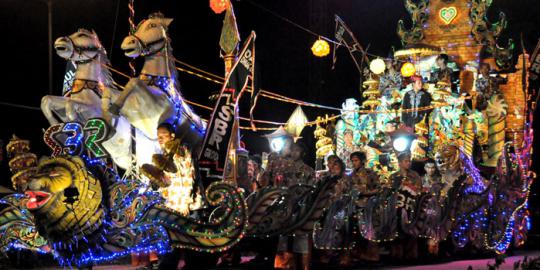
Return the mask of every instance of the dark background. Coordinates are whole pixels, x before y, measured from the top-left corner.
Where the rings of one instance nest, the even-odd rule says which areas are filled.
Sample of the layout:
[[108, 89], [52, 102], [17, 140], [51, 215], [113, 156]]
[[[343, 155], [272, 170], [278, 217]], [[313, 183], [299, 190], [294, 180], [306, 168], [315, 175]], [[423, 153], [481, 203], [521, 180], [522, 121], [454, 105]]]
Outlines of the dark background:
[[[360, 98], [358, 74], [346, 50], [342, 47], [338, 52], [338, 61], [335, 69], [331, 70], [331, 57], [316, 58], [311, 54], [310, 47], [317, 37], [283, 21], [249, 2], [253, 1], [319, 34], [332, 37], [334, 29], [334, 14], [340, 15], [353, 31], [361, 44], [365, 47], [369, 46], [369, 52], [383, 56], [388, 55], [392, 47], [401, 48], [396, 32], [397, 20], [403, 18], [409, 25], [410, 19], [401, 0], [245, 0], [233, 2], [242, 39], [246, 38], [252, 29], [257, 32], [256, 53], [260, 84], [262, 88], [294, 98], [337, 107], [348, 97]], [[0, 101], [38, 107], [42, 96], [48, 94], [48, 55], [47, 6], [45, 1], [31, 0], [1, 0], [0, 5], [0, 14], [2, 57], [2, 93]], [[219, 55], [219, 39], [224, 14], [217, 15], [212, 12], [207, 0], [186, 1], [182, 0], [135, 0], [136, 23], [152, 12], [160, 11], [174, 20], [169, 30], [176, 58], [216, 74], [223, 75], [223, 62]], [[95, 30], [107, 50], [113, 67], [128, 73], [128, 60], [119, 48], [121, 42], [128, 32], [128, 0], [53, 0], [53, 40], [60, 36], [69, 35], [81, 27]], [[513, 37], [519, 51], [520, 34], [523, 33], [525, 47], [531, 53], [540, 35], [540, 17], [536, 15], [540, 5], [536, 0], [495, 0], [489, 12], [489, 17], [494, 19], [500, 10], [506, 13], [509, 23], [501, 38], [501, 44], [506, 44], [506, 38]], [[13, 133], [32, 141], [34, 153], [49, 154], [42, 140], [42, 129], [49, 127], [41, 111], [11, 107], [0, 105], [1, 124], [0, 137], [6, 144]], [[179, 76], [183, 89], [183, 95], [188, 99], [211, 106], [208, 95], [219, 90], [220, 86], [181, 72]], [[285, 122], [294, 109], [294, 105], [261, 98], [255, 114], [258, 119]], [[267, 141], [258, 134], [246, 130], [242, 135], [248, 149], [254, 154], [268, 150]], [[53, 57], [53, 87], [55, 95], [60, 95], [66, 61], [55, 55]], [[314, 151], [313, 128], [306, 128], [303, 133], [305, 142], [310, 150], [308, 161], [313, 162]], [[5, 159], [0, 170], [0, 185], [11, 186]], [[532, 192], [531, 210], [538, 216], [537, 183]], [[303, 107], [310, 120], [323, 113], [331, 113], [307, 107]], [[194, 108], [203, 118], [208, 118], [210, 112]], [[247, 115], [248, 110], [244, 100], [241, 109], [241, 115]], [[116, 81], [125, 85], [126, 79], [115, 75]]]

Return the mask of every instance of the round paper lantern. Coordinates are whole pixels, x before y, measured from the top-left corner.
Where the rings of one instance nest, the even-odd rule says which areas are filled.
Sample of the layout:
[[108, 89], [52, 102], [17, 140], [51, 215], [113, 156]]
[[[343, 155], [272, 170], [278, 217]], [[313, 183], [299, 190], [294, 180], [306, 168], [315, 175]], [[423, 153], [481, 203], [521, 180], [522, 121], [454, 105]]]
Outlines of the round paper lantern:
[[372, 60], [369, 67], [372, 72], [377, 75], [383, 73], [386, 67], [386, 65], [384, 61], [382, 59], [378, 58], [373, 60]]
[[409, 77], [415, 74], [416, 72], [415, 66], [411, 63], [409, 62], [407, 62], [403, 64], [401, 68], [401, 73], [403, 77]]
[[210, 0], [210, 8], [217, 14], [219, 14], [228, 9], [229, 5], [229, 0]]
[[327, 41], [320, 39], [318, 39], [313, 45], [311, 48], [313, 55], [317, 56], [318, 57], [323, 57], [328, 55], [330, 51], [330, 47]]

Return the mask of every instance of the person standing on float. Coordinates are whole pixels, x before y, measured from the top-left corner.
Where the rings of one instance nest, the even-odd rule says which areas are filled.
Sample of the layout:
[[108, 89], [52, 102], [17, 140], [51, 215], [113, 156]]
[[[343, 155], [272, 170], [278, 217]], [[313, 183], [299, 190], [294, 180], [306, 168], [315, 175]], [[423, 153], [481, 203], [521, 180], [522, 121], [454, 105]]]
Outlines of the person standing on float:
[[411, 77], [412, 85], [413, 89], [405, 93], [402, 104], [402, 109], [407, 111], [402, 112], [401, 121], [407, 126], [414, 129], [416, 124], [423, 120], [426, 115], [429, 114], [430, 110], [426, 110], [422, 108], [430, 106], [432, 99], [431, 95], [427, 91], [423, 89], [423, 82], [420, 76], [415, 75]]

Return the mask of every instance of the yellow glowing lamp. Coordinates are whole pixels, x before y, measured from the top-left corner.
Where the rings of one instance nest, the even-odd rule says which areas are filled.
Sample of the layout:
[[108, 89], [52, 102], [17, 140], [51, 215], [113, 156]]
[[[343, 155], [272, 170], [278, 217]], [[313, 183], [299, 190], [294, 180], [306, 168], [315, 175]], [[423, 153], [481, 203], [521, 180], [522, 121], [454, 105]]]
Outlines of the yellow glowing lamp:
[[312, 54], [318, 57], [324, 57], [328, 55], [330, 51], [330, 47], [327, 41], [320, 39], [318, 39], [313, 45], [311, 48]]
[[416, 72], [416, 70], [414, 64], [410, 63], [411, 62], [407, 62], [403, 64], [401, 68], [401, 73], [403, 77], [408, 77], [413, 76]]
[[378, 58], [373, 60], [372, 60], [369, 67], [370, 69], [373, 73], [378, 75], [384, 72], [386, 65], [384, 61], [382, 59]]

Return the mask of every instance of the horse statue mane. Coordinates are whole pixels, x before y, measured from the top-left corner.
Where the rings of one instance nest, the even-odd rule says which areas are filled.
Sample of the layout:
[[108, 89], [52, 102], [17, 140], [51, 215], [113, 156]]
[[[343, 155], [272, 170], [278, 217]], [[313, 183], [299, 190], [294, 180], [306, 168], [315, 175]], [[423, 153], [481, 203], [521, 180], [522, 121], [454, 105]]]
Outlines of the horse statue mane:
[[[90, 31], [95, 37], [100, 46], [98, 52], [98, 57], [97, 55], [98, 62], [102, 64], [103, 65], [108, 66], [112, 65], [107, 55], [107, 51], [106, 50], [101, 44], [94, 30]], [[113, 89], [117, 90], [112, 74], [108, 68], [102, 68], [101, 71], [101, 77], [105, 86]], [[83, 28], [82, 28], [77, 31], [89, 31]]]

